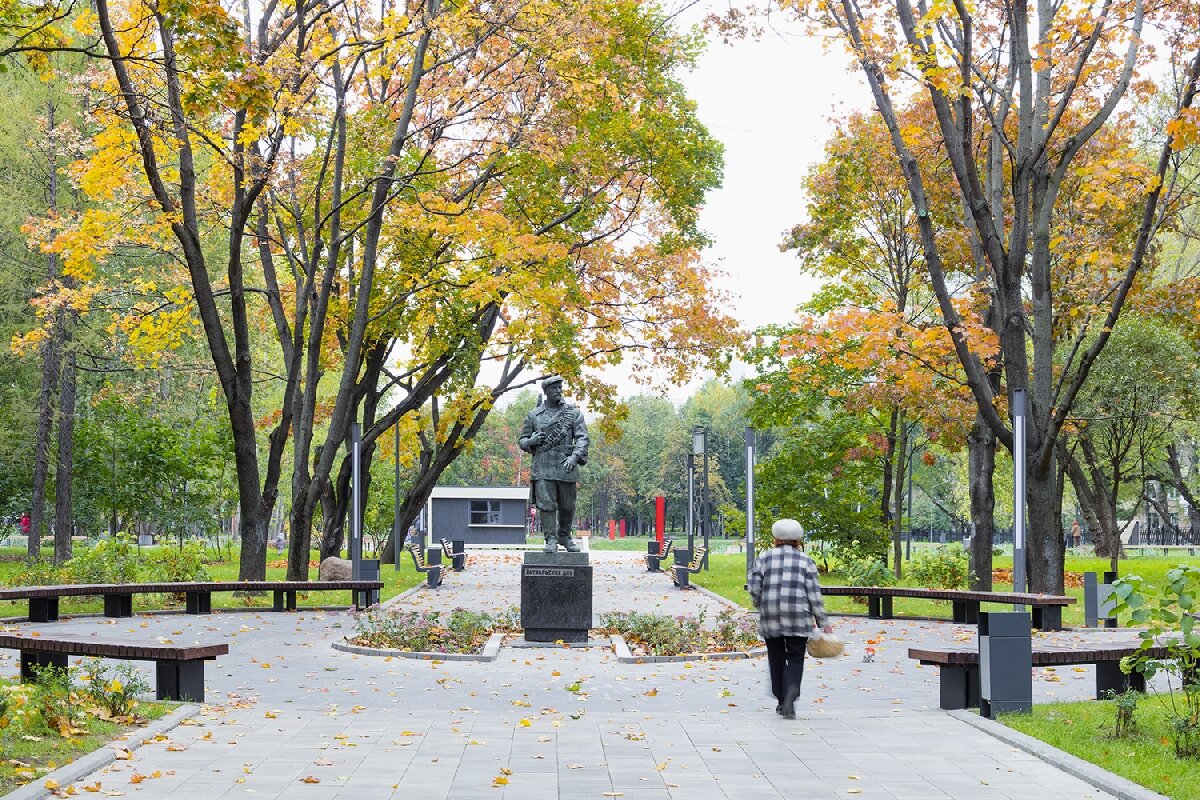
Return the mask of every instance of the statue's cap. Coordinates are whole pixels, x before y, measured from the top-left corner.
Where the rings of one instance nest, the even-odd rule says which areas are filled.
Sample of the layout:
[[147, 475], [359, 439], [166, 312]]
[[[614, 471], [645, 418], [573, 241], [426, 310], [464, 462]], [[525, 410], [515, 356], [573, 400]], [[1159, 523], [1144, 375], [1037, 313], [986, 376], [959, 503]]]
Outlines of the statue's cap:
[[544, 390], [555, 384], [559, 385], [563, 384], [564, 380], [561, 376], [553, 375], [555, 376], [550, 376], [542, 380], [540, 386]]

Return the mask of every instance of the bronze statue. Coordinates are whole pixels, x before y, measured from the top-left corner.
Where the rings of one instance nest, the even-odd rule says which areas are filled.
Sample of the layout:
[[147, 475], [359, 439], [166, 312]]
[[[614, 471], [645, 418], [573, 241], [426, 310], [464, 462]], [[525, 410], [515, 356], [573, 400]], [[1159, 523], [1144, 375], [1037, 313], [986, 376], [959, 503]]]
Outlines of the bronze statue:
[[553, 375], [541, 382], [545, 400], [526, 416], [518, 443], [521, 449], [533, 454], [531, 475], [533, 499], [538, 510], [538, 523], [545, 540], [544, 552], [556, 552], [559, 544], [569, 552], [578, 552], [579, 548], [571, 535], [579, 473], [578, 467], [586, 464], [589, 441], [582, 413], [577, 407], [562, 400], [563, 378]]

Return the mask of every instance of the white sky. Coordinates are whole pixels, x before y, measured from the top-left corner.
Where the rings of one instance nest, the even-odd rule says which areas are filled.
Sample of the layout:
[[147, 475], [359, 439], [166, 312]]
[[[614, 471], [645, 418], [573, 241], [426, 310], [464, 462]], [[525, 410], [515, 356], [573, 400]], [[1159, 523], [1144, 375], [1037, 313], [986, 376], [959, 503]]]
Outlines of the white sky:
[[[823, 146], [832, 128], [830, 118], [868, 105], [869, 92], [857, 74], [849, 74], [840, 49], [825, 54], [821, 40], [805, 36], [798, 25], [776, 15], [769, 31], [757, 40], [742, 40], [729, 45], [711, 42], [696, 71], [684, 80], [697, 103], [700, 118], [726, 148], [725, 185], [711, 194], [701, 221], [715, 241], [710, 257], [729, 273], [722, 287], [737, 295], [733, 312], [747, 329], [792, 320], [796, 306], [812, 295], [816, 282], [800, 274], [794, 254], [779, 252], [778, 245], [785, 231], [804, 218], [805, 201], [800, 184], [809, 167], [821, 158]], [[680, 18], [688, 23], [727, 5], [719, 0], [703, 0]]]

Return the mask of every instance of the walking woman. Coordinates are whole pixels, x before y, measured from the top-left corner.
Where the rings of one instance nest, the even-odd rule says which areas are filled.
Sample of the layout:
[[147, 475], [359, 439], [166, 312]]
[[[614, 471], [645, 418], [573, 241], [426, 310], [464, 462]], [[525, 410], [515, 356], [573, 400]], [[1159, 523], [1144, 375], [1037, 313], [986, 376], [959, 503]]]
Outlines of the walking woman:
[[795, 719], [794, 703], [800, 692], [807, 641], [818, 625], [826, 633], [833, 633], [822, 602], [816, 565], [802, 550], [804, 531], [800, 523], [793, 519], [780, 519], [771, 527], [776, 546], [760, 555], [749, 577], [749, 589], [752, 600], [759, 613], [759, 631], [766, 643], [772, 692], [778, 701], [776, 712], [788, 719]]

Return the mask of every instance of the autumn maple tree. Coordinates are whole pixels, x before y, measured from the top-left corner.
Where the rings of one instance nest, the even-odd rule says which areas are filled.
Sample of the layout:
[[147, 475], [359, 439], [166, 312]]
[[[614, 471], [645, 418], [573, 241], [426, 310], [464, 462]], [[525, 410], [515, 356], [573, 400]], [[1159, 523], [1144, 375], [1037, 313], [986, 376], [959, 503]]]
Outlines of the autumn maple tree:
[[[720, 180], [720, 149], [698, 122], [675, 73], [694, 57], [699, 40], [676, 32], [661, 11], [627, 0], [449, 5], [433, 0], [375, 8], [363, 3], [270, 4], [233, 13], [216, 2], [100, 2], [76, 13], [69, 31], [37, 46], [103, 53], [91, 72], [93, 149], [71, 174], [94, 208], [55, 237], [64, 254], [81, 251], [82, 243], [132, 241], [174, 256], [187, 272], [171, 302], [140, 316], [121, 333], [147, 353], [165, 345], [172, 315], [196, 315], [228, 409], [238, 483], [242, 578], [263, 575], [267, 525], [290, 466], [291, 578], [307, 578], [310, 534], [318, 512], [324, 521], [323, 554], [338, 550], [348, 499], [349, 462], [341, 454], [353, 421], [362, 424], [365, 461], [381, 435], [400, 425], [404, 458], [421, 466], [401, 515], [411, 520], [437, 478], [479, 428], [497, 397], [551, 370], [565, 374], [579, 393], [603, 403], [611, 392], [594, 371], [630, 356], [679, 378], [701, 364], [719, 365], [735, 328], [715, 307], [695, 216], [705, 192]], [[2, 30], [21, 38], [32, 23], [23, 17]]]
[[[1151, 247], [1177, 197], [1171, 179], [1180, 152], [1194, 144], [1200, 131], [1193, 105], [1200, 64], [1195, 37], [1195, 8], [1191, 3], [1147, 4], [1140, 0], [1104, 0], [1094, 3], [916, 3], [905, 0], [854, 3], [849, 0], [798, 0], [786, 4], [821, 28], [836, 32], [867, 79], [876, 109], [887, 128], [916, 215], [924, 262], [941, 314], [982, 420], [1006, 448], [1014, 445], [1001, 397], [1018, 389], [1027, 391], [1029, 404], [1026, 454], [1029, 582], [1034, 591], [1062, 591], [1063, 546], [1059, 508], [1062, 485], [1056, 450], [1073, 409], [1142, 269], [1152, 267]], [[1107, 137], [1130, 139], [1134, 120], [1127, 102], [1146, 98], [1155, 86], [1148, 76], [1176, 66], [1170, 119], [1159, 134], [1149, 170], [1117, 169], [1124, 180], [1110, 184], [1102, 165], [1084, 163], [1087, 150]], [[927, 106], [937, 121], [937, 150], [950, 169], [970, 236], [970, 262], [961, 265], [942, 243], [931, 197], [936, 181], [917, 158], [898, 111], [912, 101]], [[1082, 171], [1092, 179], [1100, 204], [1112, 196], [1136, 210], [1137, 224], [1115, 248], [1114, 259], [1089, 256], [1089, 240], [1076, 241], [1060, 235], [1071, 202], [1063, 187]], [[979, 293], [990, 296], [1003, 371], [1003, 388], [990, 377], [986, 359], [964, 330], [955, 275], [975, 275]], [[1086, 310], [1068, 327], [1055, 292], [1054, 277], [1067, 258], [1090, 258], [1095, 268]], [[1153, 58], [1143, 41], [1150, 25], [1160, 31], [1166, 44]]]

